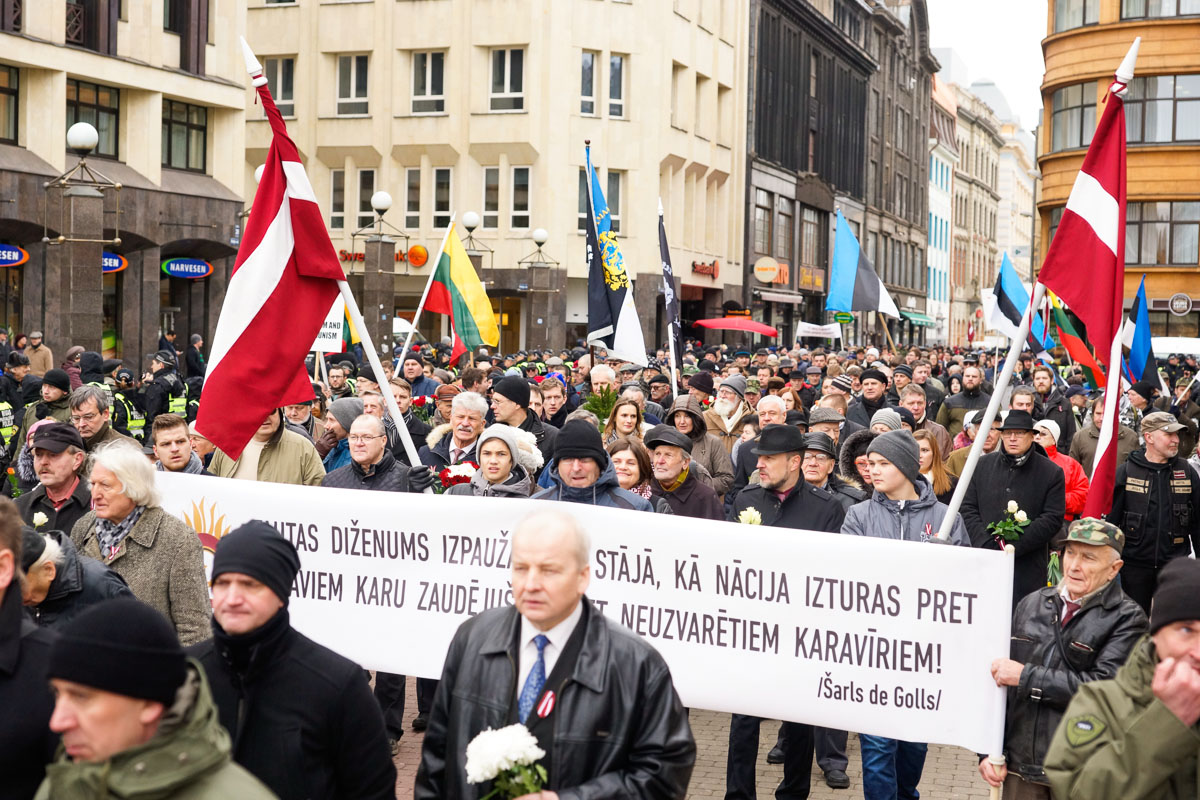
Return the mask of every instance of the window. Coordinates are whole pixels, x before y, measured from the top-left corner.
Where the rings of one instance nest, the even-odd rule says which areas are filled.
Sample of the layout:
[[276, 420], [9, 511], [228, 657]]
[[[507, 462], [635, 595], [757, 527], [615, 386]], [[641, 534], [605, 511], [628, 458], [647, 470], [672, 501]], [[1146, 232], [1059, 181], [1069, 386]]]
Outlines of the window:
[[359, 181], [358, 192], [358, 212], [356, 226], [360, 228], [368, 227], [374, 222], [375, 214], [371, 204], [371, 199], [375, 191], [375, 169], [359, 169], [358, 174]]
[[368, 55], [343, 55], [338, 57], [338, 92], [337, 115], [364, 115], [368, 113]]
[[609, 117], [621, 118], [625, 116], [625, 73], [626, 57], [621, 55], [611, 55], [609, 70]]
[[[114, 158], [118, 158], [119, 106], [119, 89], [73, 79], [67, 79], [67, 115], [66, 124], [68, 128], [77, 122], [88, 122], [96, 128], [99, 135], [98, 144], [92, 154]], [[166, 143], [164, 136], [164, 148]]]
[[581, 85], [580, 114], [595, 115], [595, 70], [598, 54], [591, 51], [583, 51], [581, 63]]
[[607, 173], [607, 191], [605, 199], [608, 206], [611, 233], [616, 234], [620, 233], [621, 225], [621, 196], [622, 172], [610, 169]]
[[1145, 266], [1166, 265], [1196, 266], [1200, 260], [1200, 201], [1127, 203], [1125, 263]]
[[265, 0], [266, 5], [286, 5], [295, 4], [298, 0]]
[[207, 122], [207, 108], [195, 106], [172, 100], [163, 99], [162, 145], [162, 166], [203, 172], [206, 168]]
[[1200, 0], [1121, 0], [1121, 19], [1140, 18], [1158, 18], [1200, 14]]
[[451, 182], [452, 168], [435, 168], [434, 173], [434, 219], [433, 224], [435, 228], [445, 228], [449, 226], [451, 215]]
[[794, 219], [794, 205], [793, 200], [778, 196], [776, 200], [777, 220], [775, 234], [775, 241], [774, 256], [784, 260], [790, 262], [793, 254]]
[[1089, 82], [1061, 88], [1054, 92], [1052, 102], [1052, 151], [1058, 151], [1089, 146], [1092, 139], [1096, 124], [1096, 100], [1097, 82]]
[[578, 196], [578, 214], [577, 231], [586, 233], [588, 212], [589, 197], [586, 173], [586, 168], [579, 169]]
[[1180, 75], [1135, 78], [1130, 85], [1125, 104], [1127, 132], [1128, 143], [1149, 143], [1200, 140], [1200, 75]]
[[295, 61], [294, 57], [278, 57], [264, 59], [264, 75], [267, 79], [271, 94], [282, 116], [287, 117], [295, 117], [294, 92], [294, 69]]
[[769, 255], [771, 246], [772, 216], [772, 200], [770, 192], [760, 189], [755, 189], [755, 252]]
[[684, 77], [686, 73], [686, 67], [681, 64], [672, 62], [671, 126], [682, 130], [685, 126], [684, 110], [681, 106], [681, 98]]
[[491, 111], [510, 111], [523, 110], [523, 70], [524, 50], [519, 48], [497, 49], [492, 51], [490, 107]]
[[336, 230], [344, 229], [345, 193], [345, 171], [340, 169], [330, 171], [331, 194], [330, 207], [330, 228]]
[[484, 167], [484, 191], [482, 225], [483, 229], [494, 229], [498, 227], [499, 207], [499, 167]]
[[511, 228], [516, 229], [528, 228], [530, 224], [530, 167], [513, 167], [512, 174], [512, 205]]
[[1055, 33], [1087, 25], [1096, 24], [1098, 20], [1098, 9], [1100, 0], [1054, 0], [1055, 15], [1054, 22]]
[[421, 170], [417, 168], [408, 168], [406, 174], [405, 228], [416, 229], [420, 227], [420, 202]]
[[0, 142], [17, 143], [17, 120], [19, 89], [19, 72], [15, 67], [0, 66]]
[[445, 109], [444, 88], [444, 52], [415, 52], [413, 56], [413, 85], [412, 114], [428, 113], [443, 113]]
[[186, 0], [163, 0], [163, 30], [182, 35], [186, 31], [187, 13]]

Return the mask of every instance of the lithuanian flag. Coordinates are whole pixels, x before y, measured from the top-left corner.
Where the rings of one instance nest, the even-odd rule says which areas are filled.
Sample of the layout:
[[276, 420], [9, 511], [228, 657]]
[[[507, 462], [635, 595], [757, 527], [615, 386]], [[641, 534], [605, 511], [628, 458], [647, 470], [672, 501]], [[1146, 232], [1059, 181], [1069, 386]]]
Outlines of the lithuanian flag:
[[483, 284], [478, 276], [452, 223], [444, 247], [434, 271], [425, 306], [428, 311], [450, 315], [454, 334], [454, 342], [451, 358], [452, 364], [463, 353], [483, 345], [496, 346], [499, 341], [499, 329]]
[[1076, 324], [1074, 317], [1054, 293], [1048, 292], [1061, 342], [1073, 361], [1083, 369], [1085, 379], [1095, 388], [1104, 388], [1106, 384], [1105, 374], [1088, 348], [1084, 338], [1078, 331], [1082, 329], [1082, 323]]

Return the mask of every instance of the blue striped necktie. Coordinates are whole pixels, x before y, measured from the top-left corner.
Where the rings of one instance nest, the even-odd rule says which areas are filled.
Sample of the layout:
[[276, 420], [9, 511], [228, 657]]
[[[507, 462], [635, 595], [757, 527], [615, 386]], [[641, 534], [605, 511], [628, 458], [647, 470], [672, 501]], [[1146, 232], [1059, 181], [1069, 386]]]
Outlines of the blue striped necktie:
[[525, 723], [537, 700], [540, 696], [546, 680], [546, 667], [544, 657], [544, 651], [549, 639], [543, 634], [539, 634], [533, 640], [538, 650], [538, 656], [529, 674], [519, 697], [518, 708], [520, 723]]

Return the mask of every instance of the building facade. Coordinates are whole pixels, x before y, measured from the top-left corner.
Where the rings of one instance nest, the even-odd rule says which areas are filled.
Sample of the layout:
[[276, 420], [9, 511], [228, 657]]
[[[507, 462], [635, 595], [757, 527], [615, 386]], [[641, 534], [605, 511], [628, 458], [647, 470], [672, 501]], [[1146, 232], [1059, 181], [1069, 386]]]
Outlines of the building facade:
[[1051, 2], [1048, 12], [1047, 37], [1042, 43], [1047, 67], [1042, 86], [1044, 125], [1038, 144], [1038, 163], [1042, 174], [1040, 255], [1044, 257], [1093, 134], [1113, 73], [1136, 36], [1143, 37], [1135, 77], [1125, 98], [1127, 145], [1127, 191], [1125, 260], [1126, 302], [1128, 307], [1144, 273], [1153, 335], [1200, 337], [1200, 112], [1200, 68], [1196, 56], [1200, 33], [1200, 7], [1187, 0], [1087, 0], [1081, 3]]
[[750, 8], [750, 109], [746, 142], [749, 150], [746, 201], [745, 283], [746, 301], [756, 317], [780, 329], [779, 343], [793, 342], [796, 322], [824, 323], [834, 212], [840, 206], [851, 217], [851, 207], [861, 210], [865, 199], [865, 120], [868, 82], [877, 65], [866, 49], [870, 27], [870, 6], [857, 0], [752, 0]]
[[[174, 0], [170, 2], [122, 3], [117, 0], [6, 0], [0, 7], [0, 248], [5, 255], [0, 325], [15, 333], [40, 329], [57, 356], [74, 343], [122, 359], [137, 369], [144, 355], [157, 349], [160, 329], [176, 328], [184, 343], [192, 332], [208, 338], [215, 326], [239, 239], [242, 207], [245, 76], [237, 37], [243, 33], [246, 0]], [[75, 166], [79, 157], [67, 150], [65, 131], [75, 122], [91, 122], [100, 136], [86, 163], [108, 181], [121, 184], [119, 210], [114, 188], [98, 193], [75, 185], [62, 192], [43, 186]], [[162, 264], [173, 259], [192, 260], [176, 273], [201, 277], [169, 277]]]
[[[901, 319], [886, 323], [896, 346], [926, 343], [935, 321], [927, 314], [927, 244], [929, 165], [928, 133], [930, 128], [932, 77], [940, 68], [930, 49], [928, 11], [924, 0], [872, 0], [868, 50], [879, 66], [869, 82], [865, 171], [866, 179], [866, 203], [862, 215], [860, 242], [899, 307]], [[858, 341], [888, 342], [876, 315], [859, 315]]]
[[929, 195], [927, 265], [927, 314], [935, 323], [927, 335], [928, 344], [946, 344], [950, 339], [950, 278], [954, 203], [953, 198], [954, 172], [959, 160], [956, 132], [957, 104], [954, 90], [934, 75], [933, 80], [929, 138]]
[[[412, 319], [447, 226], [470, 210], [480, 216], [476, 229], [458, 228], [482, 272], [501, 330], [500, 350], [572, 345], [586, 334], [584, 142], [588, 141], [631, 279], [648, 347], [665, 339], [657, 225], [661, 198], [685, 320], [719, 315], [726, 299], [741, 300], [744, 195], [747, 21], [733, 3], [704, 0], [646, 3], [611, 0], [537, 0], [521, 4], [451, 0], [417, 3], [371, 0], [349, 4], [248, 0], [248, 40], [261, 59], [305, 163], [336, 248], [350, 271], [361, 268], [364, 241], [353, 233], [374, 223], [371, 195], [385, 189], [395, 201], [385, 216], [397, 245], [392, 284], [394, 302], [381, 313]], [[252, 111], [247, 118], [244, 176], [261, 164], [271, 140], [268, 124]], [[418, 328], [433, 341], [450, 332], [445, 317], [423, 314]], [[430, 262], [419, 267], [404, 255], [415, 244], [429, 249]], [[540, 250], [530, 236], [541, 227], [549, 236]]]

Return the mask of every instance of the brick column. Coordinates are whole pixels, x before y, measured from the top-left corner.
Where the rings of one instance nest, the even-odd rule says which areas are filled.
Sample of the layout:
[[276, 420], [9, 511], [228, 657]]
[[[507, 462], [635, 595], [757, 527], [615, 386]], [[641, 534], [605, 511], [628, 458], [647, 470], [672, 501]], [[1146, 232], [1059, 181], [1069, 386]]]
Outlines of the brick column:
[[385, 236], [371, 236], [365, 243], [365, 257], [361, 288], [356, 294], [368, 330], [377, 352], [390, 357], [392, 350], [392, 319], [394, 311], [394, 275], [395, 241]]

